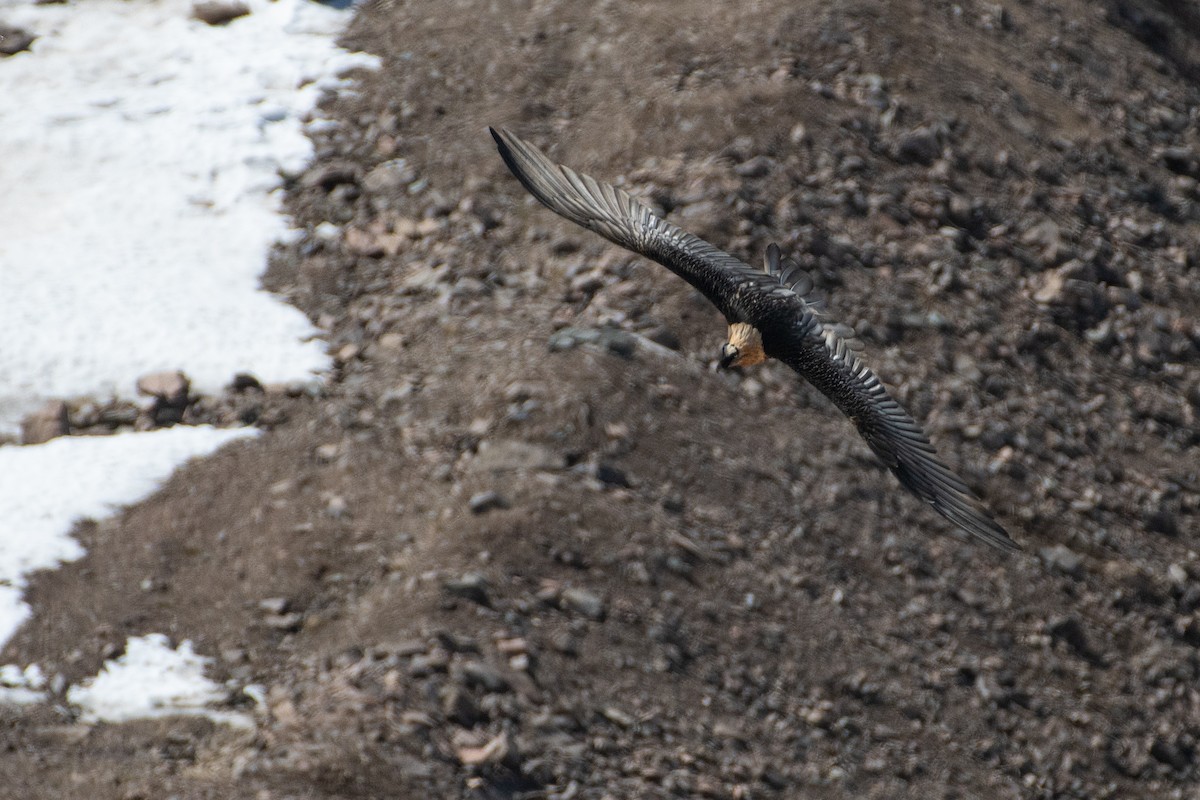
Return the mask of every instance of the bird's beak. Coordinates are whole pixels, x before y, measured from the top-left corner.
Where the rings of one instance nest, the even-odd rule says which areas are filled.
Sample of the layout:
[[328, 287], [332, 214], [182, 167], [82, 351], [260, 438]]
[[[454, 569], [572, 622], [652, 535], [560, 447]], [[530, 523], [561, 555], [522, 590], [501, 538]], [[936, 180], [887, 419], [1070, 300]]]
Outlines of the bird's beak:
[[719, 368], [724, 369], [730, 368], [739, 356], [739, 351], [737, 347], [727, 342], [722, 345], [720, 357], [718, 364]]

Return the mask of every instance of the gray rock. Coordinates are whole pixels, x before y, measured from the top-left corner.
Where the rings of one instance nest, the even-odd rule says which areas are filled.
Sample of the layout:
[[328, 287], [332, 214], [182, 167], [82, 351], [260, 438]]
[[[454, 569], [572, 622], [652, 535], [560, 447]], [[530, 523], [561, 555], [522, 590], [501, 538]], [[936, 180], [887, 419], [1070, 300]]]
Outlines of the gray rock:
[[30, 414], [21, 421], [21, 443], [27, 445], [43, 443], [59, 436], [70, 434], [70, 427], [68, 407], [64, 401], [55, 400], [49, 402], [37, 411]]
[[369, 192], [376, 194], [390, 194], [397, 193], [416, 180], [417, 176], [415, 171], [408, 163], [406, 159], [398, 158], [379, 164], [366, 174], [362, 182], [363, 187]]
[[176, 406], [186, 405], [190, 383], [187, 377], [181, 371], [165, 371], [145, 375], [139, 378], [136, 383], [136, 388], [139, 394], [152, 397], [167, 405]]
[[0, 57], [16, 55], [16, 53], [28, 50], [33, 42], [37, 37], [33, 34], [23, 29], [6, 25], [0, 24]]
[[496, 669], [489, 664], [481, 661], [470, 661], [463, 664], [461, 668], [463, 678], [467, 685], [481, 688], [489, 692], [500, 692], [507, 691], [510, 686], [508, 680]]
[[483, 719], [483, 715], [477, 703], [468, 690], [460, 686], [452, 685], [443, 688], [441, 694], [441, 705], [443, 714], [450, 720], [468, 728], [473, 726]]
[[1089, 645], [1082, 623], [1078, 617], [1074, 614], [1052, 619], [1046, 624], [1046, 631], [1054, 640], [1061, 641], [1078, 655], [1089, 659], [1094, 658], [1094, 654]]
[[98, 423], [111, 428], [117, 428], [132, 425], [137, 421], [139, 411], [136, 406], [128, 403], [115, 402], [100, 409], [98, 413]]
[[355, 166], [347, 163], [334, 163], [317, 170], [308, 173], [303, 180], [304, 186], [318, 187], [328, 192], [340, 185], [356, 182], [358, 174]]
[[765, 176], [769, 173], [773, 164], [772, 160], [764, 156], [759, 155], [752, 158], [738, 165], [734, 168], [734, 172], [739, 176], [745, 178], [757, 178]]
[[1162, 152], [1161, 157], [1164, 165], [1173, 172], [1180, 174], [1196, 177], [1200, 172], [1198, 165], [1200, 161], [1192, 150], [1186, 147], [1169, 147]]
[[272, 597], [260, 601], [258, 605], [260, 609], [269, 614], [280, 615], [287, 612], [290, 604], [288, 599], [284, 597]]
[[303, 621], [303, 615], [296, 612], [291, 613], [277, 614], [270, 614], [264, 618], [264, 623], [269, 627], [284, 632], [295, 632], [301, 628]]
[[480, 651], [477, 641], [472, 637], [443, 630], [437, 632], [436, 635], [439, 644], [451, 653], [463, 653], [478, 654]]
[[551, 648], [559, 653], [572, 657], [578, 655], [578, 644], [574, 636], [566, 631], [558, 631], [551, 635], [549, 642]]
[[560, 602], [563, 607], [594, 620], [603, 620], [606, 614], [606, 609], [603, 599], [597, 595], [585, 589], [572, 587], [563, 590], [560, 596]]
[[614, 354], [627, 358], [632, 357], [637, 348], [637, 338], [626, 332], [610, 328], [590, 329], [567, 327], [560, 330], [551, 336], [549, 343], [550, 350], [555, 352], [573, 349], [584, 344], [592, 344], [603, 348]]
[[251, 14], [250, 8], [238, 0], [203, 0], [194, 4], [192, 10], [192, 17], [214, 26], [223, 25], [237, 18]]
[[594, 471], [594, 476], [604, 484], [621, 488], [630, 488], [632, 485], [626, 473], [619, 468], [608, 463], [602, 462], [596, 465]]
[[1046, 567], [1077, 579], [1083, 576], [1083, 558], [1069, 548], [1063, 545], [1054, 545], [1054, 546], [1042, 548], [1039, 554]]
[[1194, 748], [1186, 745], [1181, 747], [1174, 743], [1168, 741], [1164, 738], [1158, 736], [1152, 744], [1149, 751], [1151, 756], [1156, 760], [1177, 770], [1186, 770], [1194, 760]]
[[230, 390], [236, 393], [241, 393], [250, 391], [259, 392], [265, 392], [265, 389], [261, 383], [254, 375], [247, 373], [236, 373], [229, 386]]
[[425, 677], [432, 674], [446, 672], [449, 664], [449, 657], [446, 651], [438, 649], [428, 653], [415, 655], [409, 663], [408, 672], [412, 677]]
[[446, 592], [454, 596], [463, 598], [484, 606], [490, 606], [490, 599], [488, 595], [488, 584], [483, 575], [475, 572], [466, 572], [459, 578], [445, 581], [442, 586]]
[[564, 465], [564, 457], [539, 444], [509, 439], [511, 440], [485, 440], [480, 442], [475, 458], [470, 461], [467, 470], [481, 472], [485, 471], [496, 472], [521, 469], [540, 470], [561, 469]]
[[1061, 233], [1059, 227], [1054, 221], [1047, 219], [1034, 224], [1023, 233], [1020, 239], [1021, 243], [1036, 250], [1040, 261], [1044, 267], [1052, 267], [1058, 263], [1061, 246]]
[[506, 500], [495, 491], [483, 491], [475, 494], [471, 496], [468, 502], [468, 507], [473, 514], [482, 514], [492, 510], [507, 508], [508, 504]]
[[1149, 514], [1146, 521], [1146, 525], [1148, 530], [1168, 536], [1173, 537], [1179, 535], [1179, 526], [1175, 515], [1169, 509], [1161, 508]]
[[929, 126], [921, 126], [901, 136], [895, 147], [895, 158], [902, 163], [914, 163], [928, 166], [940, 155], [942, 149], [937, 129]]

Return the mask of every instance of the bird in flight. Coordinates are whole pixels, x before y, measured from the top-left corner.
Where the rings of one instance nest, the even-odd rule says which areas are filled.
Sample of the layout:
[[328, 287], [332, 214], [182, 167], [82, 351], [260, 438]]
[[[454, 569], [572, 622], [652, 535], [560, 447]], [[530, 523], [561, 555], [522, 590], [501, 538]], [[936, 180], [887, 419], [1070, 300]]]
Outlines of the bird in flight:
[[659, 217], [624, 191], [553, 162], [539, 149], [506, 130], [489, 128], [505, 164], [534, 198], [559, 215], [619, 245], [663, 265], [695, 287], [724, 314], [729, 325], [727, 341], [721, 346], [721, 367], [746, 367], [774, 358], [782, 361], [828, 397], [854, 424], [871, 449], [907, 489], [964, 531], [1001, 550], [1017, 550], [1018, 546], [959, 477], [941, 461], [919, 425], [888, 392], [876, 375], [859, 360], [851, 329], [828, 322], [811, 297], [812, 281], [772, 243], [767, 250], [764, 270], [758, 270]]

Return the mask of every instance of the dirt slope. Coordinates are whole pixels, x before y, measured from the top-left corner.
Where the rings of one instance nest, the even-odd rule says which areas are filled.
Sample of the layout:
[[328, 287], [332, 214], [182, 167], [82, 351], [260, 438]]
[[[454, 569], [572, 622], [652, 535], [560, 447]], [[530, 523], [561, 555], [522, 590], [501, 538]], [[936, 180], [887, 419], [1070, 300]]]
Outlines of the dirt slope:
[[[89, 556], [34, 583], [35, 618], [0, 658], [36, 662], [69, 682], [91, 673], [131, 634], [159, 631], [193, 640], [243, 704], [242, 685], [261, 684], [267, 697], [259, 728], [248, 735], [189, 720], [82, 728], [61, 705], [3, 714], [5, 796], [115, 798], [859, 798], [1185, 798], [1200, 780], [1200, 566], [1195, 539], [1200, 498], [1200, 344], [1198, 64], [1190, 3], [762, 3], [734, 11], [708, 3], [396, 2], [362, 8], [347, 42], [383, 55], [385, 68], [322, 105], [338, 124], [321, 135], [316, 164], [291, 187], [290, 209], [311, 235], [278, 255], [267, 282], [327, 328], [340, 367], [323, 398], [271, 398], [271, 433], [184, 469], [160, 494], [111, 522], [80, 529]], [[735, 376], [711, 370], [725, 329], [719, 315], [681, 281], [536, 207], [504, 169], [485, 130], [507, 125], [574, 167], [627, 186], [685, 227], [756, 263], [771, 240], [798, 256], [867, 345], [866, 357], [1027, 550], [1011, 558], [963, 541], [893, 482], [830, 404], [777, 364]]]

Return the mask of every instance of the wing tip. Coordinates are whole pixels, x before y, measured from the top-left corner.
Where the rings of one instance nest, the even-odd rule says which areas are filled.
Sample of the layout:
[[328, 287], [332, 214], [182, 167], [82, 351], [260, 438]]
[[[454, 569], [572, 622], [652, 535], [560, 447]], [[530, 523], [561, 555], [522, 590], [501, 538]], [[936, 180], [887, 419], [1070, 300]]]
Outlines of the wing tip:
[[509, 148], [507, 139], [513, 135], [506, 129], [488, 126], [488, 130], [499, 148], [503, 150]]
[[1019, 552], [1025, 549], [1010, 536], [1003, 526], [998, 523], [983, 506], [981, 501], [970, 495], [953, 498], [965, 502], [954, 504], [960, 507], [939, 502], [931, 502], [931, 506], [942, 516], [973, 537], [1005, 553]]
[[514, 143], [520, 141], [511, 132], [503, 128], [496, 128], [489, 125], [488, 130], [495, 142], [500, 155], [505, 164], [509, 168], [510, 172], [524, 183], [526, 183], [525, 174], [518, 161], [517, 155], [514, 151]]
[[989, 518], [993, 525], [984, 530], [967, 529], [967, 531], [990, 546], [1005, 553], [1021, 552], [1025, 549], [1009, 535], [1006, 530]]

